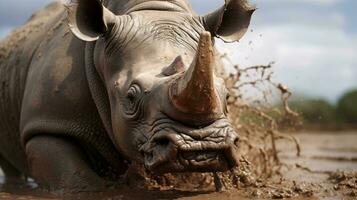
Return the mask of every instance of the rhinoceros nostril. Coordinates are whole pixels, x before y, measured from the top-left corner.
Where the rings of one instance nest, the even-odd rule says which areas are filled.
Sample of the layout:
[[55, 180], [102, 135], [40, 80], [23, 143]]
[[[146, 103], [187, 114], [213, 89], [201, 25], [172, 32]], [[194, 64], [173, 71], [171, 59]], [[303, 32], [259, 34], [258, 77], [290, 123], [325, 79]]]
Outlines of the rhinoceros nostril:
[[170, 144], [170, 140], [167, 138], [162, 138], [155, 141], [155, 142], [158, 146], [162, 147], [166, 147]]
[[239, 137], [235, 137], [233, 144], [238, 147], [239, 147], [239, 141], [240, 143]]

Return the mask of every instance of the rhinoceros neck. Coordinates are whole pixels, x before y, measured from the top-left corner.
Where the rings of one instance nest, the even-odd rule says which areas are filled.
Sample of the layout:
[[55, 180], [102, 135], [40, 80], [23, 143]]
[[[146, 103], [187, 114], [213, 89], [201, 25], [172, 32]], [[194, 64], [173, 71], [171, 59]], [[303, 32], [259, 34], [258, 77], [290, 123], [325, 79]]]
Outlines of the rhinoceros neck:
[[145, 10], [163, 10], [167, 11], [186, 12], [192, 13], [193, 12], [190, 5], [187, 1], [188, 0], [119, 0], [121, 1], [115, 0], [107, 0], [106, 2], [106, 6], [110, 9], [116, 14], [121, 15], [119, 14], [124, 14], [136, 11]]
[[113, 139], [112, 122], [110, 113], [111, 113], [110, 109], [110, 105], [108, 95], [106, 92], [107, 91], [99, 75], [96, 70], [96, 68], [94, 62], [94, 54], [95, 42], [89, 42], [86, 44], [85, 51], [85, 68], [88, 84], [91, 94], [96, 106], [104, 126], [110, 138], [114, 141]]

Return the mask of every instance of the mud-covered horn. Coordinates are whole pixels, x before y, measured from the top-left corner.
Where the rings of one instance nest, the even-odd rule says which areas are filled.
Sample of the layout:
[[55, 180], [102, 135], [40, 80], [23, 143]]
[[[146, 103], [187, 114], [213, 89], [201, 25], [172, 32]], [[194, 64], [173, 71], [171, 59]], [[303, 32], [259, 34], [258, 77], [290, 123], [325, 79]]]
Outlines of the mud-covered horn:
[[214, 60], [212, 42], [210, 33], [205, 31], [201, 34], [196, 56], [189, 69], [179, 78], [171, 84], [170, 93], [170, 97], [171, 101], [176, 108], [182, 112], [186, 112], [198, 114], [208, 114], [213, 112], [217, 106], [217, 97], [214, 86], [214, 76], [213, 72], [214, 68]]

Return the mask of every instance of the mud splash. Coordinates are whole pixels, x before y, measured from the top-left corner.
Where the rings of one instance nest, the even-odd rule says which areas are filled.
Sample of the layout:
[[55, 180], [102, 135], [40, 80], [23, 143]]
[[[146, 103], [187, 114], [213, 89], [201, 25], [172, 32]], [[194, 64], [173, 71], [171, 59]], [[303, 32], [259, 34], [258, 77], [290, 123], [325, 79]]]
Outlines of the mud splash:
[[[278, 128], [283, 124], [291, 128], [300, 123], [298, 115], [289, 108], [288, 103], [291, 92], [283, 85], [272, 81], [272, 68], [273, 62], [268, 65], [256, 66], [242, 69], [236, 65], [232, 67], [235, 71], [232, 73], [216, 70], [223, 77], [228, 87], [230, 94], [228, 100], [230, 118], [241, 137], [240, 142], [240, 149], [236, 153], [240, 158], [239, 167], [235, 168], [228, 172], [206, 173], [168, 174], [161, 176], [154, 176], [146, 173], [145, 170], [140, 170], [139, 176], [146, 177], [143, 186], [151, 189], [168, 190], [175, 189], [183, 191], [232, 191], [237, 190], [250, 196], [266, 198], [282, 198], [298, 196], [299, 195], [312, 196], [314, 193], [309, 190], [301, 188], [297, 189], [298, 186], [294, 185], [287, 187], [273, 187], [271, 181], [282, 178], [280, 170], [284, 165], [279, 158], [279, 151], [276, 145], [278, 140], [285, 140], [290, 141], [292, 146], [296, 147], [296, 155], [300, 156], [300, 146], [297, 140], [292, 136], [280, 133]], [[269, 105], [274, 90], [279, 93], [282, 103], [281, 109], [273, 111]], [[255, 98], [245, 96], [247, 88], [256, 90]], [[267, 188], [264, 190], [255, 190], [252, 188]], [[269, 86], [267, 91], [266, 85]]]
[[[114, 190], [109, 192], [92, 194], [88, 193], [65, 197], [65, 199], [207, 199], [222, 199], [279, 198], [316, 199], [312, 196], [327, 197], [337, 197], [342, 196], [353, 198], [357, 197], [357, 179], [356, 175], [357, 167], [355, 162], [356, 154], [352, 153], [351, 157], [347, 158], [346, 149], [354, 149], [353, 144], [340, 146], [341, 156], [331, 157], [331, 153], [316, 154], [309, 148], [321, 143], [322, 136], [318, 135], [310, 142], [311, 136], [282, 134], [279, 129], [292, 130], [301, 123], [298, 115], [289, 108], [288, 100], [291, 95], [287, 87], [272, 80], [272, 67], [274, 63], [266, 65], [241, 68], [237, 65], [232, 66], [234, 70], [233, 74], [218, 70], [216, 71], [224, 78], [231, 94], [228, 99], [230, 118], [240, 136], [240, 148], [237, 154], [240, 158], [239, 167], [224, 173], [192, 173], [168, 174], [161, 176], [154, 176], [135, 164], [132, 165], [126, 175], [122, 177], [123, 184]], [[34, 189], [32, 185], [25, 187], [6, 188], [2, 186], [0, 194], [0, 199], [57, 199], [54, 195], [40, 189]], [[339, 164], [333, 169], [323, 169], [305, 165], [299, 161], [310, 160], [321, 165], [321, 160], [333, 160], [335, 164], [341, 162], [350, 162], [353, 170], [349, 172], [336, 170], [345, 168]], [[281, 106], [272, 110], [271, 104], [274, 94], [280, 98]], [[322, 147], [329, 152], [339, 152], [334, 146], [328, 146], [322, 141]], [[349, 141], [356, 141], [355, 133]], [[299, 140], [303, 141], [301, 146]]]
[[[311, 170], [288, 159], [284, 153], [288, 152], [295, 160], [306, 160], [302, 152], [305, 147], [309, 148], [315, 144], [304, 141], [304, 147], [294, 135], [281, 133], [279, 130], [291, 131], [302, 124], [298, 115], [288, 107], [288, 99], [292, 95], [286, 86], [272, 80], [272, 63], [265, 66], [257, 66], [241, 69], [235, 64], [235, 73], [218, 72], [224, 77], [230, 92], [230, 97], [228, 98], [230, 117], [238, 132], [241, 136], [239, 152], [235, 152], [240, 156], [240, 166], [226, 173], [209, 173], [167, 174], [163, 176], [153, 176], [142, 171], [141, 175], [146, 177], [142, 185], [145, 188], [164, 191], [169, 191], [174, 188], [181, 191], [220, 192], [231, 194], [239, 193], [239, 197], [258, 198], [302, 198], [307, 199], [315, 196], [324, 197], [336, 197], [341, 196], [354, 197], [356, 193], [355, 186], [355, 180], [351, 174], [346, 175], [339, 179], [344, 180], [338, 183], [345, 189], [337, 190], [335, 185], [335, 171], [344, 167], [338, 164], [336, 168], [329, 171], [317, 172]], [[278, 94], [282, 102], [280, 107], [272, 109], [270, 103], [273, 94]], [[328, 152], [322, 155], [312, 155], [313, 163], [324, 157], [328, 159]], [[247, 88], [256, 90], [255, 98], [245, 96]], [[353, 161], [354, 157], [349, 159], [343, 156], [334, 161]], [[296, 178], [289, 178], [289, 170], [294, 171]], [[313, 140], [318, 143], [323, 134]], [[312, 175], [315, 180], [308, 180]], [[338, 151], [332, 147], [333, 152]], [[346, 148], [353, 148], [352, 146]]]

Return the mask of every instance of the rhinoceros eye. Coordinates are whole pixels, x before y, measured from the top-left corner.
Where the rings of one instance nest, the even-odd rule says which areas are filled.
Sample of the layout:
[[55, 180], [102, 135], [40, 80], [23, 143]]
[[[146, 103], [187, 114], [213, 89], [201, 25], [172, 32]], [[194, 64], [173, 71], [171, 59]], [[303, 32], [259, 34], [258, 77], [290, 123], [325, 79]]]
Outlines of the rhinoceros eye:
[[127, 92], [126, 96], [127, 102], [126, 114], [130, 116], [128, 117], [133, 117], [138, 113], [139, 107], [140, 97], [141, 93], [141, 89], [139, 85], [135, 84], [133, 84], [129, 89]]
[[140, 87], [138, 85], [134, 84], [135, 85], [132, 85], [129, 89], [127, 93], [127, 96], [126, 96], [130, 103], [134, 103], [137, 97], [140, 95], [141, 91]]
[[127, 93], [127, 98], [129, 101], [130, 102], [134, 102], [135, 101], [135, 97], [137, 93], [136, 89], [134, 88], [136, 87], [131, 87]]

